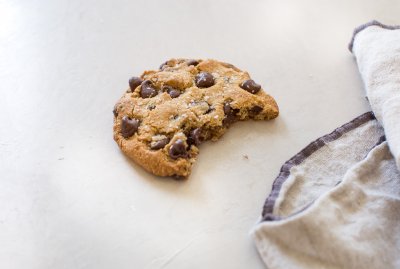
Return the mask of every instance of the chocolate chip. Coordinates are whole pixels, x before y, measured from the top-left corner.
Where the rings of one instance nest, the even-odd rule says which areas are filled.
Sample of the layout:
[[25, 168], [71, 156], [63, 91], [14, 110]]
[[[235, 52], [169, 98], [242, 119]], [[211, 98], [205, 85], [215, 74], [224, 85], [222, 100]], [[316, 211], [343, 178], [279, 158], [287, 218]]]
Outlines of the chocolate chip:
[[166, 61], [160, 65], [159, 68], [161, 70], [163, 70], [167, 65], [168, 67], [168, 61]]
[[229, 103], [225, 103], [223, 108], [225, 116], [224, 120], [223, 118], [223, 123], [224, 125], [228, 125], [236, 121], [236, 115], [239, 110], [235, 109], [232, 108]]
[[114, 106], [113, 111], [114, 117], [117, 117], [118, 115], [118, 113], [117, 106]]
[[225, 103], [223, 108], [224, 112], [225, 115], [229, 115], [230, 114], [232, 109], [229, 103]]
[[132, 92], [133, 91], [144, 81], [139, 77], [131, 77], [129, 81], [129, 85]]
[[250, 109], [250, 113], [254, 115], [256, 115], [260, 113], [263, 109], [264, 108], [257, 105], [256, 105]]
[[169, 91], [168, 90], [168, 94], [169, 94], [171, 98], [176, 98], [180, 96], [181, 92], [177, 90], [173, 89]]
[[169, 154], [171, 158], [175, 159], [182, 158], [186, 158], [188, 155], [184, 141], [180, 139], [177, 139], [171, 146], [169, 149]]
[[187, 61], [187, 65], [190, 66], [190, 65], [197, 66], [199, 63], [197, 60], [191, 59]]
[[187, 141], [189, 145], [195, 145], [197, 146], [201, 144], [204, 140], [204, 139], [201, 134], [202, 131], [201, 128], [198, 128], [191, 130], [188, 137], [188, 141]]
[[227, 116], [223, 119], [223, 124], [225, 125], [229, 125], [234, 122], [235, 122], [235, 117], [231, 115]]
[[198, 74], [195, 79], [195, 84], [196, 82], [197, 87], [201, 88], [205, 88], [213, 86], [215, 82], [214, 83], [214, 78], [211, 73], [206, 72], [202, 72]]
[[171, 98], [175, 98], [179, 97], [181, 93], [180, 91], [175, 89], [170, 86], [163, 86], [163, 91], [165, 91], [169, 94]]
[[169, 143], [170, 139], [169, 138], [166, 138], [162, 139], [158, 141], [152, 142], [150, 146], [151, 149], [153, 150], [157, 150], [163, 148]]
[[154, 87], [151, 81], [150, 80], [146, 80], [142, 83], [141, 87], [141, 91], [140, 93], [142, 98], [149, 98], [153, 97], [157, 95], [157, 91]]
[[243, 82], [240, 86], [243, 89], [253, 94], [255, 94], [261, 89], [261, 85], [258, 84], [254, 82], [255, 81], [250, 79]]
[[125, 115], [122, 119], [121, 129], [121, 133], [124, 138], [128, 138], [138, 131], [139, 124], [139, 120], [135, 119], [133, 119]]

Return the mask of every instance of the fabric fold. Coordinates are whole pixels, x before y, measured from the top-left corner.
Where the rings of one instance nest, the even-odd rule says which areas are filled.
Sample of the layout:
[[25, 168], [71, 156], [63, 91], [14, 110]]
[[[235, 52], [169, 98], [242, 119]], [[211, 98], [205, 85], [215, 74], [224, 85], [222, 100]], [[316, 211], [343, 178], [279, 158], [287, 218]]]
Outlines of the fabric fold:
[[283, 166], [264, 205], [261, 219], [252, 232], [256, 245], [261, 257], [270, 269], [309, 268], [400, 268], [400, 179], [400, 27], [385, 25], [376, 21], [372, 21], [355, 29], [349, 48], [355, 56], [372, 111], [362, 115], [313, 142], [287, 162]]
[[399, 268], [400, 264], [399, 252], [400, 234], [400, 177], [393, 158], [387, 146], [386, 141], [371, 150], [366, 158], [350, 168], [343, 177], [343, 181], [311, 204], [307, 209], [277, 221], [263, 222], [254, 230], [255, 241], [262, 257], [269, 268], [333, 268]]
[[373, 111], [379, 122], [383, 125], [391, 152], [395, 157], [398, 167], [400, 167], [400, 26], [391, 26], [385, 25], [376, 21], [372, 21], [357, 28], [354, 33], [349, 47], [356, 58], [360, 73], [364, 83], [367, 95]]

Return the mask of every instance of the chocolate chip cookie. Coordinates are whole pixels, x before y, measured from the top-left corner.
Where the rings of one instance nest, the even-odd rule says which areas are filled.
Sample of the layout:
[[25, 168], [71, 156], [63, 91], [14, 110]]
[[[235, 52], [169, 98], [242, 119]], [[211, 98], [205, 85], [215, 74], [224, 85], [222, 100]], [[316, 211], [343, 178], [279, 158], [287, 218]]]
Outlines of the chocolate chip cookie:
[[278, 116], [278, 107], [274, 99], [263, 91], [260, 85], [251, 79], [248, 73], [241, 70], [230, 64], [214, 60], [186, 59], [171, 59], [162, 64], [158, 70], [145, 71], [140, 77], [132, 77], [129, 81], [129, 88], [114, 107], [114, 138], [123, 152], [146, 170], [158, 176], [169, 176], [184, 178], [188, 176], [199, 152], [199, 145], [206, 140], [216, 140], [224, 134], [231, 124], [237, 121], [249, 119], [260, 120], [269, 120]]

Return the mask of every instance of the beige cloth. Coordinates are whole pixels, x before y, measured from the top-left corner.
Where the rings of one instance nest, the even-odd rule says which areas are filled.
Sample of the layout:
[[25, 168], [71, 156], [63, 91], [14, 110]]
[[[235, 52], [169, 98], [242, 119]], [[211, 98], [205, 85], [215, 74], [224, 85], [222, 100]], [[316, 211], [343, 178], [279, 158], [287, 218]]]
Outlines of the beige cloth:
[[375, 21], [373, 21], [356, 29], [353, 41], [349, 46], [357, 60], [358, 67], [364, 82], [366, 91], [373, 111], [379, 122], [383, 125], [388, 142], [392, 153], [395, 157], [398, 167], [400, 167], [400, 70], [400, 26], [387, 26]]
[[400, 160], [400, 31], [374, 21], [356, 29], [350, 47], [355, 55], [371, 106], [377, 118], [371, 113], [364, 114], [327, 135], [313, 142], [302, 151], [284, 164], [278, 177], [274, 182], [273, 189], [264, 206], [262, 218], [253, 231], [255, 242], [261, 256], [270, 269], [308, 268], [400, 268], [400, 175], [399, 168]]

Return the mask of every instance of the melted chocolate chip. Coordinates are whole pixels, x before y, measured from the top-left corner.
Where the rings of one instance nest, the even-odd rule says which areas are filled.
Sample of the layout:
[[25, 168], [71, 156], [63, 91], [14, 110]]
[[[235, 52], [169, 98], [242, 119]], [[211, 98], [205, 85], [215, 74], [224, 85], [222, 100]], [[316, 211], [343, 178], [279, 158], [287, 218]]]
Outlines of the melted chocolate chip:
[[264, 108], [257, 105], [256, 105], [250, 109], [250, 113], [253, 115], [256, 115], [260, 113], [263, 109]]
[[129, 81], [129, 85], [132, 92], [133, 91], [144, 81], [139, 77], [131, 77]]
[[188, 137], [188, 141], [187, 141], [189, 145], [193, 145], [197, 146], [201, 144], [202, 143], [204, 139], [201, 134], [202, 131], [201, 128], [198, 128], [191, 130]]
[[150, 148], [153, 150], [157, 150], [163, 148], [169, 143], [170, 139], [169, 138], [165, 138], [158, 141], [154, 142], [152, 142]]
[[195, 78], [195, 82], [197, 86], [197, 87], [202, 88], [207, 88], [213, 86], [215, 82], [214, 79], [214, 78], [211, 73], [205, 72], [200, 72]]
[[151, 81], [149, 80], [147, 80], [143, 82], [141, 86], [141, 90], [140, 94], [142, 98], [149, 98], [153, 97], [157, 95], [157, 91], [154, 87]]
[[239, 110], [235, 109], [232, 108], [229, 103], [225, 103], [223, 108], [225, 116], [224, 120], [223, 118], [223, 123], [224, 125], [228, 125], [236, 121], [236, 115]]
[[255, 81], [250, 79], [243, 82], [240, 86], [243, 89], [253, 94], [255, 94], [261, 89], [261, 85], [258, 84], [254, 82]]
[[138, 131], [139, 124], [139, 120], [135, 119], [131, 119], [131, 118], [125, 115], [122, 119], [121, 128], [121, 133], [124, 138], [128, 138], [130, 137]]
[[175, 98], [179, 97], [181, 93], [180, 91], [175, 89], [170, 86], [164, 86], [163, 89], [163, 91], [165, 91], [169, 94], [171, 98]]
[[186, 158], [188, 155], [184, 141], [180, 139], [177, 139], [171, 146], [169, 149], [169, 154], [171, 158], [175, 159], [182, 158]]
[[193, 66], [197, 66], [199, 63], [199, 61], [192, 59], [190, 60], [188, 60], [187, 63], [188, 66], [193, 65]]

